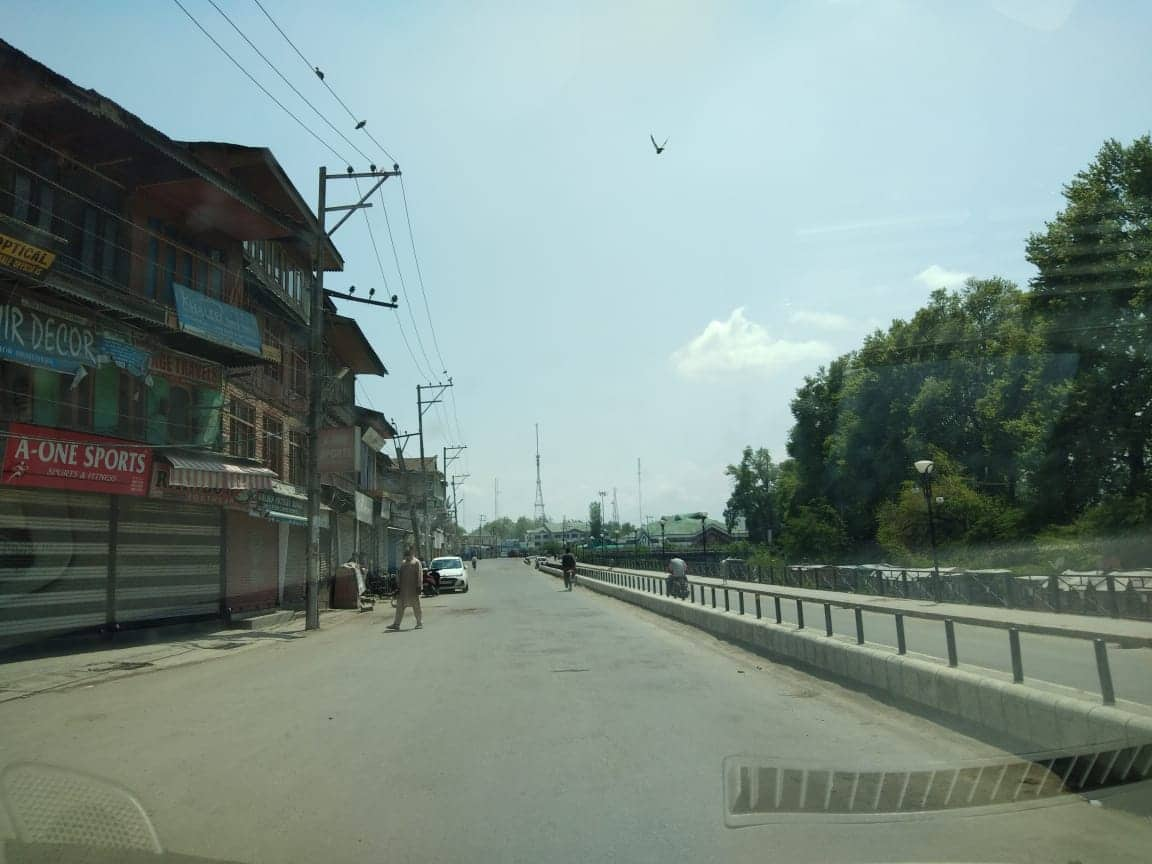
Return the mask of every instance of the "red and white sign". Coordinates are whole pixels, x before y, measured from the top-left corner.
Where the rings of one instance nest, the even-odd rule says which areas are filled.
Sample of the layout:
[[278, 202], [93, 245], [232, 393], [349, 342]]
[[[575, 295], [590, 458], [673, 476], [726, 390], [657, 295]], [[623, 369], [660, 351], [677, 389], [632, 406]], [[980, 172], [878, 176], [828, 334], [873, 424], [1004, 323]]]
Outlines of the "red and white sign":
[[13, 423], [9, 427], [0, 483], [12, 486], [50, 488], [99, 493], [141, 496], [147, 495], [152, 464], [152, 448], [114, 439], [44, 427]]

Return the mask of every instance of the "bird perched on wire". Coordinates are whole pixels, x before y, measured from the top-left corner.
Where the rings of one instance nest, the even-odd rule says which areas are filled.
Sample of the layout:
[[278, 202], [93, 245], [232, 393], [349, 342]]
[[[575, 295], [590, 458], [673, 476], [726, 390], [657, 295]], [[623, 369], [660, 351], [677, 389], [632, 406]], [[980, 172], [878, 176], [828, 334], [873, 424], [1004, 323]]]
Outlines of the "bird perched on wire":
[[655, 149], [657, 155], [662, 154], [668, 142], [667, 137], [663, 143], [658, 145], [653, 135], [650, 134], [650, 138], [653, 145]]
[[314, 67], [314, 71], [318, 78], [322, 81], [324, 80], [325, 76], [323, 72], [319, 67]]
[[355, 129], [358, 130], [363, 129], [366, 125], [366, 120], [361, 120], [356, 124]]

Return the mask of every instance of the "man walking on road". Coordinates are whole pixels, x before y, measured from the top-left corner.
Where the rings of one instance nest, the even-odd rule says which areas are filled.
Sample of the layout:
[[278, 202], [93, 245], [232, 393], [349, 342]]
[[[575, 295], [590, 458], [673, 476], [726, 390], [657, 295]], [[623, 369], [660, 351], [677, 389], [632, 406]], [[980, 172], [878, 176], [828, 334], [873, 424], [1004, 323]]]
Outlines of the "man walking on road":
[[423, 576], [423, 566], [421, 561], [414, 556], [412, 547], [406, 547], [404, 559], [399, 568], [397, 583], [396, 610], [394, 622], [385, 629], [399, 631], [405, 609], [408, 605], [413, 608], [416, 620], [415, 629], [422, 629], [422, 613], [420, 604]]

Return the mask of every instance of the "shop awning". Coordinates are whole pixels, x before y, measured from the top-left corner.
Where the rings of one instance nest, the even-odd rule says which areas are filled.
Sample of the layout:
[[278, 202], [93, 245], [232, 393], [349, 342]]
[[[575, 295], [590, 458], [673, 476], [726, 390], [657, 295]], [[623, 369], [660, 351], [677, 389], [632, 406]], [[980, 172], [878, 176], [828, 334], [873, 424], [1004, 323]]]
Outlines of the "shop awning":
[[258, 466], [226, 461], [222, 458], [205, 455], [188, 455], [168, 453], [162, 456], [172, 467], [168, 479], [169, 486], [198, 488], [235, 490], [249, 490], [270, 489], [277, 476], [271, 469]]

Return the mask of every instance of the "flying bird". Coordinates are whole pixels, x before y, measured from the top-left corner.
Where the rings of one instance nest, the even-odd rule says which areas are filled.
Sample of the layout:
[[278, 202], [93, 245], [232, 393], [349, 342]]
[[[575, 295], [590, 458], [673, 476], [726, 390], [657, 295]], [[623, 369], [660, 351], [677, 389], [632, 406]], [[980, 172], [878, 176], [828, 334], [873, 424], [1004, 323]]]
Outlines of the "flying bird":
[[655, 149], [657, 155], [662, 154], [669, 140], [666, 138], [662, 145], [657, 143], [653, 135], [650, 134], [650, 138]]
[[315, 73], [320, 80], [323, 81], [325, 76], [323, 72], [319, 67], [315, 67], [314, 70]]

